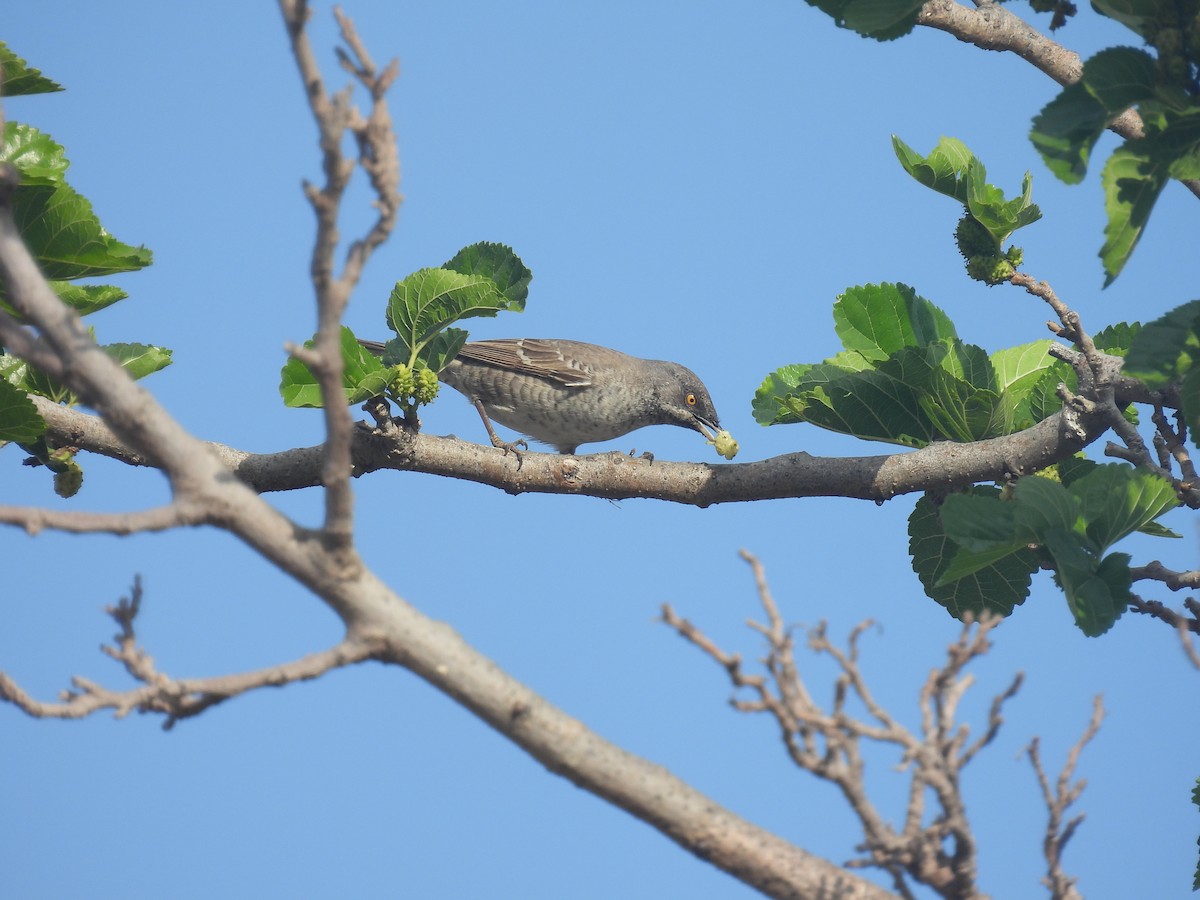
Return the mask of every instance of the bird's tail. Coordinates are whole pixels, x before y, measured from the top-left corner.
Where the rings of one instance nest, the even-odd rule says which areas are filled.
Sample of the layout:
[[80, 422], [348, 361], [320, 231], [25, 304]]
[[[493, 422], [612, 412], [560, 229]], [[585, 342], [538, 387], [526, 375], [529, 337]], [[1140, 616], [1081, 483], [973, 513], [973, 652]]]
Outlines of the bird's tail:
[[375, 356], [382, 356], [385, 347], [385, 343], [381, 342], [363, 339], [359, 339], [357, 342]]

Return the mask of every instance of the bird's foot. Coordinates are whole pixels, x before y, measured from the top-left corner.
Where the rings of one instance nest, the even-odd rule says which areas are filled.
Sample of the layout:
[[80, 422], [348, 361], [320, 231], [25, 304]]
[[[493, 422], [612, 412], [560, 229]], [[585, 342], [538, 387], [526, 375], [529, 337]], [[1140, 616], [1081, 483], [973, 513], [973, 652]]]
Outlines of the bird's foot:
[[519, 470], [523, 462], [523, 453], [528, 450], [528, 443], [523, 439], [519, 439], [515, 441], [509, 442], [504, 441], [493, 433], [491, 436], [491, 442], [495, 448], [502, 450], [505, 455], [512, 453], [516, 456]]
[[[655, 457], [653, 453], [649, 451], [645, 451], [638, 457], [638, 459], [647, 461], [649, 464], [653, 464]], [[636, 453], [636, 448], [630, 450], [628, 456], [630, 457], [634, 457]]]

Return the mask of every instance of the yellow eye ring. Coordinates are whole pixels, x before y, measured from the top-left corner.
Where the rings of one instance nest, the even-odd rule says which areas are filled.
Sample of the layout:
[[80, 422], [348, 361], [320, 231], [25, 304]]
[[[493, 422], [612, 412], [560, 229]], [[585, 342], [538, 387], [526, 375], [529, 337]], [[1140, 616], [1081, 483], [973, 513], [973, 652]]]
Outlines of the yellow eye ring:
[[697, 401], [696, 395], [693, 393], [688, 393], [685, 397], [685, 401], [688, 406], [695, 406]]

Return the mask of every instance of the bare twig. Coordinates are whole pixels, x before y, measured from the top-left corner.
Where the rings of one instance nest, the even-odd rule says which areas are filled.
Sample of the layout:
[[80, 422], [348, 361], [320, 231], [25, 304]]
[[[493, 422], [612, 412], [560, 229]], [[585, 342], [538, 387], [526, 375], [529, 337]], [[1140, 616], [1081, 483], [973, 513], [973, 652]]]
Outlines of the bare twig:
[[314, 679], [329, 671], [372, 658], [378, 649], [366, 641], [348, 638], [327, 650], [290, 662], [254, 671], [201, 679], [174, 679], [159, 671], [150, 655], [137, 644], [134, 623], [140, 609], [143, 593], [140, 578], [136, 578], [130, 595], [106, 610], [120, 628], [111, 645], [102, 646], [102, 651], [122, 665], [142, 687], [124, 691], [110, 690], [90, 680], [77, 676], [72, 679], [73, 690], [64, 691], [58, 703], [41, 702], [32, 698], [7, 675], [0, 672], [0, 697], [36, 718], [78, 719], [110, 708], [119, 719], [133, 711], [164, 714], [164, 729], [171, 729], [177, 721], [194, 716], [213, 706], [238, 695], [263, 687], [280, 687], [294, 682]]
[[1062, 867], [1062, 855], [1068, 843], [1085, 816], [1081, 812], [1066, 821], [1067, 813], [1086, 787], [1086, 781], [1071, 782], [1082, 751], [1098, 732], [1104, 713], [1101, 696], [1097, 695], [1094, 701], [1092, 716], [1083, 734], [1070, 751], [1052, 789], [1041, 760], [1039, 742], [1036, 736], [1026, 750], [1034, 769], [1049, 815], [1043, 842], [1043, 850], [1047, 863], [1047, 875], [1042, 881], [1050, 890], [1053, 900], [1083, 900], [1075, 886], [1077, 879], [1067, 876]]
[[[830, 642], [823, 622], [808, 631], [808, 647], [831, 658], [839, 669], [830, 710], [816, 704], [798, 669], [791, 631], [786, 627], [758, 559], [743, 550], [741, 555], [751, 567], [767, 623], [748, 623], [767, 642], [766, 675], [746, 673], [741, 657], [727, 652], [666, 604], [662, 617], [677, 633], [723, 667], [735, 689], [749, 691], [750, 699], [734, 696], [733, 707], [746, 712], [764, 712], [776, 719], [787, 753], [798, 766], [838, 786], [864, 827], [863, 858], [848, 862], [849, 868], [876, 867], [890, 873], [899, 894], [913, 896], [906, 879], [932, 887], [939, 895], [958, 898], [976, 896], [976, 847], [958, 786], [962, 769], [995, 737], [1003, 721], [1002, 707], [1020, 688], [1021, 676], [992, 701], [986, 732], [970, 744], [968, 727], [957, 722], [958, 705], [973, 679], [964, 669], [990, 649], [989, 635], [999, 619], [965, 624], [958, 640], [949, 646], [946, 664], [932, 672], [920, 691], [921, 734], [910, 733], [873, 697], [859, 663], [859, 641], [872, 624], [866, 621], [853, 630], [844, 649]], [[865, 764], [860, 744], [864, 740], [894, 745], [911, 771], [909, 799], [903, 827], [897, 831], [869, 799], [865, 785]], [[846, 705], [851, 697], [865, 706], [867, 720], [852, 717]], [[924, 807], [931, 793], [941, 811], [929, 822]]]
[[[368, 91], [372, 108], [366, 117], [351, 103], [349, 87], [333, 95], [327, 93], [305, 29], [310, 13], [306, 0], [280, 0], [280, 7], [309, 104], [319, 131], [324, 182], [321, 187], [306, 183], [305, 191], [318, 221], [310, 268], [318, 307], [318, 330], [313, 351], [306, 353], [292, 346], [289, 352], [305, 361], [321, 385], [327, 434], [320, 481], [326, 489], [325, 538], [333, 548], [351, 549], [353, 499], [348, 480], [353, 470], [351, 459], [352, 428], [350, 414], [342, 399], [343, 363], [341, 349], [341, 318], [370, 254], [392, 233], [401, 201], [399, 190], [400, 169], [397, 145], [384, 95], [399, 74], [396, 60], [379, 73], [349, 19], [339, 9], [335, 14], [350, 52], [338, 51], [342, 65]], [[346, 131], [353, 135], [359, 147], [358, 164], [367, 174], [375, 196], [376, 218], [364, 237], [351, 243], [342, 272], [335, 276], [334, 256], [339, 242], [338, 223], [343, 196], [355, 168], [355, 161], [343, 157], [340, 143]]]

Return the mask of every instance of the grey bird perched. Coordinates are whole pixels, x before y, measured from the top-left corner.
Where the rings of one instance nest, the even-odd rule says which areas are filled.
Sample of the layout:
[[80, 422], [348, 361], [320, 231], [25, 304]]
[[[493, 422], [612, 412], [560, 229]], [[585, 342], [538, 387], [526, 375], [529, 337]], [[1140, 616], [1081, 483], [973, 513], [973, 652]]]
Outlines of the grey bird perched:
[[[494, 446], [508, 450], [525, 441], [508, 444], [496, 435], [489, 420], [494, 420], [564, 454], [572, 454], [580, 444], [614, 439], [644, 426], [670, 424], [696, 430], [712, 441], [719, 428], [718, 416], [707, 388], [691, 370], [672, 362], [636, 358], [602, 346], [568, 340], [524, 338], [467, 342], [452, 362], [439, 374], [439, 379], [470, 399], [478, 410]], [[360, 342], [372, 352], [381, 353], [384, 346], [375, 342]]]

